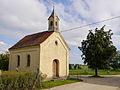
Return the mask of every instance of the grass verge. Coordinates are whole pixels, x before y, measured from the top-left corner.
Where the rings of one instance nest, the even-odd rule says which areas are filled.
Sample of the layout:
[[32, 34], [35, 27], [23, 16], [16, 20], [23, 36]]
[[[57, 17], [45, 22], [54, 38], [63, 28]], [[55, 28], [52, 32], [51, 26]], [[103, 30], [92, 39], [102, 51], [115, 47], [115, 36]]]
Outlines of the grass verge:
[[[95, 73], [95, 71], [89, 68], [87, 67], [89, 66], [84, 65], [79, 67], [81, 67], [81, 69], [73, 69], [69, 70], [69, 75], [94, 75]], [[100, 70], [99, 68], [98, 73], [98, 75], [120, 75], [120, 69], [116, 70], [106, 70], [108, 69], [104, 70]]]
[[[81, 79], [66, 79], [68, 80], [55, 81], [47, 81], [42, 83], [42, 87], [43, 89], [50, 88], [57, 86], [68, 84], [82, 81]], [[40, 89], [35, 89], [38, 90], [42, 90]]]

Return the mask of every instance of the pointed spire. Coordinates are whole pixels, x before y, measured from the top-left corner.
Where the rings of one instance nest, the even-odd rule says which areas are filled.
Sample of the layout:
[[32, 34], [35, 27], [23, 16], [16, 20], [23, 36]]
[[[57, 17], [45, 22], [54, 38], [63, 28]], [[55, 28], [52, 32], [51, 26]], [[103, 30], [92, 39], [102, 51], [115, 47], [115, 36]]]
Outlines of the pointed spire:
[[53, 11], [55, 7], [53, 4]]
[[53, 18], [56, 16], [55, 13], [54, 7], [53, 5], [53, 10], [49, 18], [48, 17], [48, 21], [50, 17], [54, 17]]
[[53, 10], [51, 16], [55, 16], [55, 12], [54, 7], [53, 5]]

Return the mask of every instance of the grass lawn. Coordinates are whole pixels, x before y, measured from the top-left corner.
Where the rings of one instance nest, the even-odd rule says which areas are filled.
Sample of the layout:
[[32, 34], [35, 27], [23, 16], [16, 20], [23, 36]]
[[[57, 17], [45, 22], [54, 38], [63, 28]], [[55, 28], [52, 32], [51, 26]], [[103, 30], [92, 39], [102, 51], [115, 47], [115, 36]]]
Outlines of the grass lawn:
[[[79, 69], [75, 70], [70, 70], [69, 73], [71, 75], [94, 75], [94, 70], [90, 69], [86, 66], [81, 66], [82, 69], [78, 70]], [[98, 74], [101, 75], [120, 75], [120, 70], [113, 70], [115, 71], [111, 70], [98, 70]]]
[[[55, 81], [47, 81], [42, 83], [42, 87], [43, 89], [48, 88], [50, 88], [61, 85], [73, 83], [83, 81], [79, 79], [66, 79], [68, 80]], [[40, 89], [35, 89], [38, 90], [42, 90]]]

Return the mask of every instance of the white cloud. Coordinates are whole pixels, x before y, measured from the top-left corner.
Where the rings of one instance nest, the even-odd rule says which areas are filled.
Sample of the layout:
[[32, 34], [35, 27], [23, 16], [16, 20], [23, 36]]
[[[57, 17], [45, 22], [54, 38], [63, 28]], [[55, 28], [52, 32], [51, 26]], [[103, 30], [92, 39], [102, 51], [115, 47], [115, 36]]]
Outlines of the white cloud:
[[[42, 3], [38, 0], [0, 0], [0, 30], [1, 34], [5, 34], [3, 33], [6, 32], [6, 36], [8, 32], [9, 34], [10, 35], [15, 37], [15, 38], [19, 38], [17, 37], [16, 37], [16, 33], [20, 32], [24, 34], [32, 32], [36, 32], [41, 31], [41, 29], [45, 28], [46, 30], [47, 26], [47, 10], [44, 4]], [[2, 31], [1, 28], [5, 30], [5, 31]], [[10, 31], [12, 33], [9, 33]], [[13, 34], [15, 35], [12, 35]]]
[[[90, 0], [92, 1], [88, 0], [69, 0], [73, 2], [72, 3], [70, 6], [72, 8], [67, 8], [67, 6], [62, 5], [59, 7], [56, 8], [60, 8], [61, 10], [57, 10], [60, 11], [62, 11], [63, 17], [64, 15], [67, 19], [71, 19], [72, 20], [71, 22], [67, 22], [64, 18], [62, 18], [63, 20], [62, 21], [63, 23], [62, 27], [67, 27], [67, 29], [75, 27], [77, 27], [94, 22], [99, 21], [113, 17], [118, 16], [120, 15], [120, 8], [119, 6], [120, 0], [115, 0], [117, 1], [111, 0], [112, 1], [106, 0]], [[118, 18], [119, 19], [110, 20], [112, 21], [105, 22], [95, 25], [90, 26], [83, 28], [76, 30], [78, 29], [69, 32], [63, 33], [63, 35], [70, 45], [79, 45], [77, 44], [81, 42], [81, 41], [85, 39], [88, 32], [88, 30], [92, 29], [93, 31], [96, 27], [100, 28], [104, 25], [106, 25], [105, 30], [113, 29], [112, 30], [113, 34], [114, 33], [113, 37], [116, 37], [117, 34], [120, 33], [120, 30], [119, 25], [120, 19]], [[69, 9], [70, 9], [75, 12], [73, 16], [72, 14], [70, 15], [65, 14], [69, 12], [65, 12], [65, 8]], [[119, 46], [119, 43], [114, 41], [114, 45]], [[79, 20], [76, 20], [76, 16], [77, 18]], [[63, 8], [61, 9], [61, 8], [61, 7], [65, 7]], [[114, 2], [114, 6], [113, 4]], [[62, 12], [58, 12], [60, 13]], [[80, 17], [77, 17], [78, 16]], [[83, 20], [80, 20], [81, 19]]]
[[120, 35], [114, 35], [112, 38], [113, 43], [115, 46], [119, 46], [120, 48]]
[[0, 42], [0, 53], [4, 53], [5, 52], [9, 50], [7, 49], [11, 46], [9, 45], [8, 44], [1, 41]]

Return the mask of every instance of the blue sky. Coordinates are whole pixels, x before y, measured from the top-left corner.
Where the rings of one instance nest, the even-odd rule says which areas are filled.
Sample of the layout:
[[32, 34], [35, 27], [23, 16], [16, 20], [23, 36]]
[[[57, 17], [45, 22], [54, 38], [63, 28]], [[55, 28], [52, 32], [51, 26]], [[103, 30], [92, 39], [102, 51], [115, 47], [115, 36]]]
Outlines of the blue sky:
[[[61, 31], [72, 28], [77, 27], [88, 24], [94, 22], [99, 21], [120, 15], [120, 5], [119, 7], [120, 0], [0, 0], [0, 53], [2, 53], [6, 51], [6, 50], [17, 42], [26, 35], [30, 34], [47, 30], [47, 26], [48, 22], [47, 20], [49, 16], [50, 15], [54, 4], [56, 13], [60, 19], [60, 31]], [[81, 53], [79, 49], [77, 47], [81, 45], [81, 41], [85, 39], [86, 39], [86, 34], [87, 36], [89, 30], [93, 30], [97, 27], [100, 28], [104, 25], [106, 25], [105, 29], [107, 30], [111, 29], [114, 34], [112, 38], [113, 43], [117, 48], [118, 51], [120, 48], [120, 18], [114, 20], [94, 25], [85, 27], [80, 29], [77, 29], [72, 31], [61, 33], [71, 49], [70, 54], [70, 63], [84, 63], [81, 59]]]

